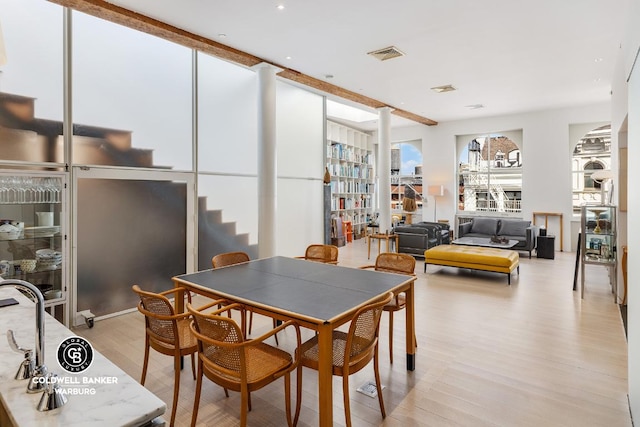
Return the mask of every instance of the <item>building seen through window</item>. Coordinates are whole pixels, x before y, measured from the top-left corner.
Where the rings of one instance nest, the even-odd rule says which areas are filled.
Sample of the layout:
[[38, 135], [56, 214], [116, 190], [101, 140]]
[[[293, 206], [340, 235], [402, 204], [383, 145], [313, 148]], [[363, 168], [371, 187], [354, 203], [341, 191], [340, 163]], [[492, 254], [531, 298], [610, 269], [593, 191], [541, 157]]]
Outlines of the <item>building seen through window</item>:
[[602, 170], [609, 171], [611, 167], [611, 125], [605, 125], [594, 129], [586, 133], [576, 144], [573, 151], [572, 164], [572, 204], [574, 214], [579, 214], [581, 205], [590, 204], [606, 203], [608, 200], [602, 200], [604, 181], [597, 179], [593, 179], [592, 176], [596, 171]]
[[508, 137], [501, 135], [488, 135], [480, 137], [473, 138], [461, 152], [459, 159], [459, 193], [458, 210], [466, 212], [494, 212], [517, 213], [521, 212], [522, 190], [522, 157], [520, 148]]

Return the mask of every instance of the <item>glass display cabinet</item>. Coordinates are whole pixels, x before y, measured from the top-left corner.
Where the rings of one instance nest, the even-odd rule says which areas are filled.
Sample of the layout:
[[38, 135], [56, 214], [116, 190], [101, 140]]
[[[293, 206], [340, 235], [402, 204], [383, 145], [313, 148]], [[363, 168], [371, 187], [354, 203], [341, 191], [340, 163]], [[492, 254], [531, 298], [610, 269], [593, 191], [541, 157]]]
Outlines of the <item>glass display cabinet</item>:
[[582, 233], [580, 250], [581, 254], [581, 298], [584, 294], [585, 274], [585, 266], [590, 264], [603, 266], [609, 268], [609, 279], [614, 295], [614, 300], [617, 300], [616, 271], [617, 262], [616, 251], [616, 237], [617, 233], [616, 210], [616, 206], [610, 205], [583, 205], [581, 208], [581, 227]]
[[45, 299], [45, 307], [61, 322], [67, 324], [67, 302], [68, 282], [66, 274], [67, 255], [64, 225], [65, 220], [66, 184], [66, 174], [62, 172], [15, 171], [1, 170], [0, 175], [0, 276], [6, 279], [10, 278], [28, 281], [40, 289]]

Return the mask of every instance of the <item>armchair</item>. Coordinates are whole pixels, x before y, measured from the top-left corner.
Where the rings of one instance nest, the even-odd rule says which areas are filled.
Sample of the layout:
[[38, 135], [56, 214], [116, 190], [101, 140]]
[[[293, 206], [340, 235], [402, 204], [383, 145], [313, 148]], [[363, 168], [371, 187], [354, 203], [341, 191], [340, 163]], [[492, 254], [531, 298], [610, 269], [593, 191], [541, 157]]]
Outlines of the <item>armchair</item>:
[[410, 254], [419, 256], [423, 256], [424, 251], [441, 244], [449, 244], [449, 225], [445, 224], [428, 222], [419, 222], [414, 224], [399, 226], [394, 229], [394, 233], [398, 235], [398, 252]]

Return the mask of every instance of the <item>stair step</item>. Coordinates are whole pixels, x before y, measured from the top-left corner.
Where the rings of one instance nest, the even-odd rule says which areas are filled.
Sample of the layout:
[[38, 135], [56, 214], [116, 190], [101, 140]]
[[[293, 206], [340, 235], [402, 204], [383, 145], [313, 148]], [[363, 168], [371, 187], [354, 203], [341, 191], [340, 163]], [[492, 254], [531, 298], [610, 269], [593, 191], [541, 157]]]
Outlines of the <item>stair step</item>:
[[17, 119], [25, 122], [34, 120], [35, 107], [34, 106], [36, 98], [28, 97], [6, 93], [0, 93], [0, 109], [1, 109]]

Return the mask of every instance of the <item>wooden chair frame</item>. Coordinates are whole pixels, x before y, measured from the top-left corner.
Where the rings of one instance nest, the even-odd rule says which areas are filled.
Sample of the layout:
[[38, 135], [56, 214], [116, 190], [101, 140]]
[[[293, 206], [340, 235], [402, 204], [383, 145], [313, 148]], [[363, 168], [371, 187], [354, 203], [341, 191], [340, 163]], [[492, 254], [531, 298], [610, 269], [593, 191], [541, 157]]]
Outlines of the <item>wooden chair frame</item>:
[[[345, 418], [347, 427], [351, 427], [351, 422], [349, 388], [349, 376], [365, 367], [373, 359], [378, 400], [383, 420], [386, 416], [380, 379], [378, 359], [378, 346], [379, 324], [384, 306], [392, 300], [394, 294], [390, 291], [382, 298], [359, 309], [354, 316], [347, 333], [337, 330], [333, 332], [333, 375], [342, 377], [343, 385], [343, 395], [345, 411]], [[318, 370], [318, 337], [317, 335], [301, 345], [298, 351], [301, 355], [301, 364], [309, 368]], [[373, 316], [371, 320], [375, 326], [369, 342], [361, 336], [356, 336], [362, 326], [360, 321], [361, 317], [366, 323], [369, 312]], [[336, 343], [345, 341], [344, 348]]]
[[[415, 271], [415, 259], [412, 255], [387, 252], [379, 254], [374, 265], [369, 265], [358, 267], [361, 269], [373, 269], [376, 271], [416, 276]], [[389, 343], [390, 363], [393, 363], [393, 340], [394, 312], [402, 310], [406, 307], [406, 299], [404, 293], [395, 294], [391, 302], [384, 307], [384, 311], [389, 312]], [[398, 266], [394, 266], [393, 260], [399, 260], [402, 265]], [[415, 336], [414, 337], [417, 347], [417, 340]]]
[[294, 258], [317, 262], [336, 265], [338, 264], [338, 256], [339, 250], [337, 246], [333, 245], [316, 244], [312, 244], [307, 247], [304, 256], [299, 256]]
[[[141, 298], [137, 308], [145, 317], [145, 350], [143, 367], [140, 384], [145, 384], [149, 358], [149, 348], [152, 348], [162, 354], [173, 356], [174, 360], [174, 391], [170, 425], [174, 426], [179, 393], [180, 375], [183, 356], [190, 354], [193, 377], [196, 381], [195, 360], [194, 356], [198, 348], [196, 339], [191, 333], [189, 326], [190, 322], [190, 313], [175, 313], [175, 307], [167, 297], [173, 295], [177, 298], [187, 298], [188, 303], [191, 303], [191, 294], [183, 288], [176, 288], [157, 293], [142, 290], [138, 285], [133, 285], [132, 290]], [[153, 301], [160, 302], [160, 308], [164, 308], [169, 314], [162, 314], [149, 310], [147, 304]], [[171, 329], [163, 328], [166, 334], [158, 333], [163, 330], [161, 323], [171, 323]]]
[[[196, 386], [196, 393], [191, 425], [195, 426], [200, 402], [203, 375], [224, 388], [227, 398], [229, 389], [241, 393], [241, 407], [240, 424], [244, 427], [247, 423], [247, 412], [251, 410], [251, 404], [250, 393], [263, 387], [284, 376], [286, 413], [288, 426], [292, 426], [297, 424], [300, 412], [301, 402], [301, 374], [300, 355], [288, 355], [291, 359], [291, 363], [272, 371], [261, 372], [257, 380], [250, 380], [247, 370], [248, 363], [247, 358], [249, 353], [252, 349], [276, 351], [281, 354], [288, 353], [264, 342], [286, 328], [294, 328], [296, 335], [298, 349], [301, 343], [301, 336], [298, 324], [293, 321], [285, 322], [257, 338], [245, 341], [242, 332], [233, 319], [223, 316], [224, 312], [241, 307], [240, 303], [232, 303], [210, 313], [202, 313], [187, 303], [187, 309], [194, 318], [190, 327], [198, 342], [199, 355], [198, 362], [198, 374]], [[239, 338], [237, 342], [219, 341], [200, 332], [199, 322], [207, 319], [228, 325]], [[222, 354], [226, 351], [239, 354], [239, 376], [236, 371], [214, 362], [206, 355], [205, 346], [215, 346]], [[291, 416], [290, 379], [290, 373], [297, 368], [296, 403], [293, 420]]]

